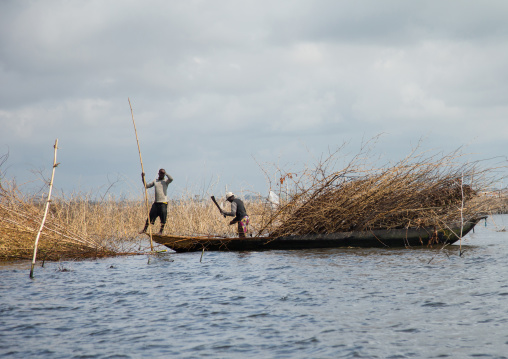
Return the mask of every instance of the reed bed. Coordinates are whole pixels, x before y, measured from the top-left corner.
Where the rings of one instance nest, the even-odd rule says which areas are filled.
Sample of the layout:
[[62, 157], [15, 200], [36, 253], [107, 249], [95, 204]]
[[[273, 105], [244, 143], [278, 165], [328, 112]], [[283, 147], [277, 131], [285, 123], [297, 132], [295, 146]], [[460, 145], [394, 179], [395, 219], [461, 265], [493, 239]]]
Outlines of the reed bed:
[[[71, 195], [55, 195], [51, 203], [48, 215], [39, 244], [38, 258], [42, 260], [57, 260], [63, 258], [89, 258], [127, 254], [144, 253], [150, 249], [148, 235], [139, 234], [146, 220], [146, 211], [143, 197], [133, 200], [117, 199], [113, 196], [99, 197], [93, 193], [76, 192]], [[0, 259], [29, 259], [32, 255], [34, 239], [43, 213], [43, 201], [33, 196], [24, 196], [13, 182], [0, 188]], [[164, 234], [191, 236], [213, 236], [230, 237], [236, 235], [236, 226], [229, 226], [230, 216], [225, 220], [212, 202], [209, 196], [197, 197], [189, 191], [184, 191], [180, 197], [169, 202], [167, 219]], [[264, 211], [265, 203], [261, 201], [245, 201], [253, 222], [257, 222]], [[151, 231], [159, 232], [159, 219]], [[257, 233], [255, 224], [251, 233]], [[229, 202], [222, 204], [228, 209]]]
[[[237, 229], [236, 225], [229, 225], [232, 217], [224, 218], [208, 196], [200, 198], [193, 197], [189, 194], [184, 194], [179, 199], [171, 201], [168, 206], [168, 214], [165, 232], [176, 235], [189, 236], [214, 236], [227, 238], [237, 236]], [[254, 236], [260, 234], [258, 229], [263, 222], [267, 206], [264, 198], [258, 197], [258, 199], [244, 201], [252, 224], [250, 227], [250, 234]], [[222, 205], [224, 209], [229, 210], [230, 203], [222, 199]]]
[[[90, 194], [78, 194], [64, 200], [60, 199], [56, 201], [51, 208], [53, 217], [65, 226], [81, 236], [94, 238], [98, 241], [102, 240], [102, 244], [116, 251], [129, 251], [133, 249], [143, 249], [147, 246], [148, 234], [139, 234], [146, 220], [145, 200], [141, 197], [135, 200], [119, 200], [111, 196], [105, 199], [97, 200]], [[211, 236], [230, 237], [236, 235], [236, 226], [230, 226], [229, 222], [233, 217], [224, 218], [213, 203], [209, 196], [199, 197], [188, 191], [183, 191], [180, 197], [169, 201], [167, 219], [163, 234], [190, 236]], [[256, 223], [264, 212], [264, 200], [246, 201], [250, 216]], [[152, 228], [152, 233], [157, 233], [161, 225], [158, 218]], [[222, 201], [224, 208], [228, 208], [229, 202]], [[256, 224], [252, 228], [252, 232], [256, 234]]]
[[505, 197], [489, 196], [488, 201], [490, 204], [490, 208], [492, 208], [492, 214], [508, 214], [508, 197], [504, 196]]

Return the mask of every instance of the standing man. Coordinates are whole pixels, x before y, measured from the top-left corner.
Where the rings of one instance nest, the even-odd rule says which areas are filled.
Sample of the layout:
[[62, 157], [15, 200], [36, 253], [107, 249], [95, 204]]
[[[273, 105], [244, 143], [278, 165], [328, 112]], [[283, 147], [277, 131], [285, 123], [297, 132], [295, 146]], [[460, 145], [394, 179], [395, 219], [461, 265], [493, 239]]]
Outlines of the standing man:
[[228, 224], [232, 225], [236, 223], [238, 224], [238, 236], [241, 238], [245, 238], [248, 230], [249, 221], [249, 217], [247, 214], [244, 203], [240, 199], [236, 198], [232, 192], [226, 192], [226, 198], [231, 204], [231, 208], [230, 212], [226, 212], [221, 209], [221, 213], [226, 216], [231, 216], [235, 218]]
[[[154, 225], [156, 218], [159, 217], [161, 225], [160, 229], [159, 234], [162, 234], [166, 222], [167, 212], [167, 188], [169, 184], [174, 180], [162, 167], [158, 173], [158, 178], [151, 182], [146, 184], [146, 188], [154, 187], [155, 191], [155, 200], [150, 210], [149, 215], [150, 223]], [[148, 220], [147, 218], [144, 228], [139, 234], [145, 233], [148, 227]], [[145, 173], [143, 172], [141, 173], [143, 184], [145, 184]]]

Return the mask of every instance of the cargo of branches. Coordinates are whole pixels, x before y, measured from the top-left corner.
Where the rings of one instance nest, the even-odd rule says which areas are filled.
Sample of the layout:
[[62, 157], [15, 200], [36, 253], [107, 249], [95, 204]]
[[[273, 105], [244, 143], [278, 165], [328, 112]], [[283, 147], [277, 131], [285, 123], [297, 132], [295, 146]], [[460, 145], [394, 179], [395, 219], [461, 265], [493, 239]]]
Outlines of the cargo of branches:
[[483, 194], [500, 181], [497, 175], [500, 167], [482, 168], [483, 161], [467, 162], [463, 154], [457, 151], [446, 155], [422, 153], [413, 153], [396, 163], [379, 167], [367, 166], [362, 155], [358, 155], [339, 170], [334, 170], [337, 164], [337, 152], [320, 162], [311, 170], [307, 170], [300, 174], [285, 174], [280, 181], [283, 189], [285, 181], [292, 181], [293, 190], [283, 194], [288, 200], [280, 206], [268, 222], [271, 229], [271, 236], [278, 236], [400, 229], [423, 228], [447, 229], [458, 223], [481, 218], [497, 210], [499, 204]]
[[492, 183], [486, 176], [487, 172], [476, 167], [476, 162], [453, 166], [448, 157], [437, 159], [434, 157], [411, 163], [411, 158], [386, 168], [364, 170], [354, 167], [348, 167], [327, 175], [322, 165], [315, 170], [297, 176], [293, 174], [288, 177], [304, 179], [294, 184], [295, 193], [284, 194], [288, 199], [276, 212], [269, 224], [277, 224], [271, 228], [271, 236], [279, 236], [343, 232], [432, 227], [439, 229], [448, 228], [453, 223], [485, 216], [493, 210], [491, 201], [481, 196], [483, 189]]

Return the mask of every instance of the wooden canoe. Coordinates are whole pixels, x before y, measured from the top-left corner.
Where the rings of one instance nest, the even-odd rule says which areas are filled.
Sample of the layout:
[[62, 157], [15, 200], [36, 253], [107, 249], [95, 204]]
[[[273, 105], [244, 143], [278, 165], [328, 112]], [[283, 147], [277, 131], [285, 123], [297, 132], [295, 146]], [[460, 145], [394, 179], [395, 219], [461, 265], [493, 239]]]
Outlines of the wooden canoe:
[[[430, 246], [444, 243], [452, 244], [460, 239], [460, 225], [448, 229], [436, 231], [432, 228], [418, 228], [364, 231], [360, 232], [342, 232], [327, 234], [316, 234], [288, 236], [275, 238], [267, 237], [227, 238], [208, 236], [193, 237], [170, 235], [160, 235], [154, 234], [152, 237], [155, 242], [164, 245], [177, 252], [210, 251], [252, 251], [275, 250], [290, 250], [324, 248], [351, 247], [377, 247], [386, 248]], [[463, 236], [473, 229], [478, 222], [487, 217], [481, 217], [464, 222], [462, 229]]]

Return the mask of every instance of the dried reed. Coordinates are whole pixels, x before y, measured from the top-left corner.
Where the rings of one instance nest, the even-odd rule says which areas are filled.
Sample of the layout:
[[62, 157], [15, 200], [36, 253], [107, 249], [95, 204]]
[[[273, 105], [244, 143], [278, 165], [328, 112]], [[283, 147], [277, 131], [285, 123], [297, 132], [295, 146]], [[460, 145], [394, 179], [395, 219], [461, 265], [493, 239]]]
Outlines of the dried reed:
[[[31, 258], [33, 247], [33, 242], [42, 218], [44, 204], [32, 197], [24, 196], [14, 182], [9, 182], [4, 180], [0, 186], [0, 259], [27, 259]], [[40, 236], [40, 240], [38, 248], [39, 258], [43, 260], [54, 260], [64, 257], [85, 257], [110, 255], [111, 251], [92, 239], [75, 233], [54, 218], [51, 212], [55, 206], [51, 205], [46, 222]]]
[[333, 153], [311, 170], [307, 170], [297, 176], [281, 175], [281, 184], [288, 179], [293, 181], [291, 193], [282, 193], [287, 200], [272, 216], [263, 230], [274, 236], [317, 233], [331, 233], [335, 232], [417, 227], [429, 227], [443, 228], [461, 220], [462, 216], [467, 219], [489, 213], [492, 209], [492, 203], [481, 196], [482, 191], [496, 181], [492, 176], [492, 169], [480, 169], [480, 162], [462, 162], [462, 155], [458, 150], [450, 154], [439, 156], [413, 152], [407, 157], [395, 164], [379, 168], [367, 166], [365, 155], [357, 155], [348, 164], [338, 171], [333, 168], [338, 153]]
[[[111, 196], [100, 198], [91, 193], [77, 192], [67, 196], [61, 195], [54, 196], [49, 209], [48, 218], [41, 236], [39, 247], [39, 257], [44, 260], [56, 260], [60, 258], [80, 258], [110, 256], [125, 253], [141, 253], [150, 249], [147, 236], [137, 234], [143, 226], [146, 218], [144, 199], [128, 200], [119, 200]], [[33, 197], [23, 195], [13, 182], [6, 183], [0, 189], [0, 259], [29, 259], [37, 224], [42, 216], [43, 204]], [[170, 201], [168, 205], [168, 215], [164, 233], [193, 236], [212, 235], [230, 237], [236, 235], [236, 226], [228, 226], [229, 219], [224, 219], [207, 195], [202, 198], [198, 198], [185, 190], [180, 198]], [[259, 214], [264, 212], [264, 203], [260, 201], [246, 201], [253, 222], [260, 223]], [[256, 234], [256, 224], [251, 228]]]

